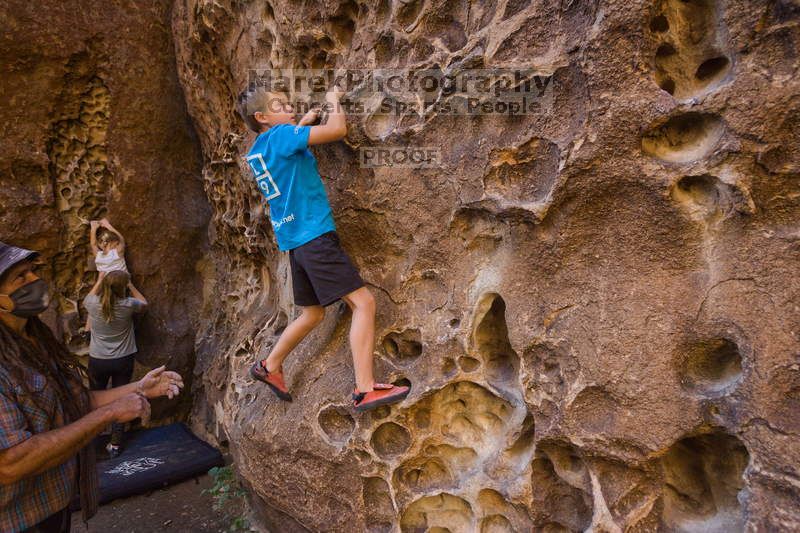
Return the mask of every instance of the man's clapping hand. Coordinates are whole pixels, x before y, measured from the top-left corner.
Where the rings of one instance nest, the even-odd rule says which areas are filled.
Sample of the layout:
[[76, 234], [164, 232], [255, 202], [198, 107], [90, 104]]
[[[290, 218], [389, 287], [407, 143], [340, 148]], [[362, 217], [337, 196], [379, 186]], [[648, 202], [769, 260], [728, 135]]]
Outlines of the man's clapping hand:
[[171, 399], [177, 396], [184, 385], [182, 377], [178, 373], [171, 371], [166, 371], [166, 366], [162, 366], [147, 373], [138, 383], [140, 392], [149, 399], [165, 396]]

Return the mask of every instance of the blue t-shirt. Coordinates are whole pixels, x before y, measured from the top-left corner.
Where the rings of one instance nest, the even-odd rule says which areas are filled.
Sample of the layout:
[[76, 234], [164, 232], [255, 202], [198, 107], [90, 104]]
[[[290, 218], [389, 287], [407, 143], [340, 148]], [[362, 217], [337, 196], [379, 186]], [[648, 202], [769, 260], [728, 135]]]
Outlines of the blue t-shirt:
[[308, 139], [311, 127], [282, 124], [272, 127], [258, 136], [246, 158], [256, 180], [259, 189], [269, 203], [271, 219], [279, 249], [285, 251], [298, 247], [323, 234], [336, 229], [327, 195], [318, 171], [315, 158], [308, 148]]

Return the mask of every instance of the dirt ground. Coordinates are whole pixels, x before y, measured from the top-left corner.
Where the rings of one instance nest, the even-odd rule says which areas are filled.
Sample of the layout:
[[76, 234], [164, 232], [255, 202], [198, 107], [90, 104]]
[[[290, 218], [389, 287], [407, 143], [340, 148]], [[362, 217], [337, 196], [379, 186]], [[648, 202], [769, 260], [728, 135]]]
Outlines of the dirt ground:
[[[211, 487], [213, 482], [209, 475], [205, 475], [195, 479], [191, 479], [169, 487], [141, 495], [116, 500], [101, 507], [96, 515], [89, 523], [89, 531], [93, 533], [101, 533], [113, 531], [123, 533], [147, 533], [163, 531], [201, 533], [226, 532], [231, 522], [214, 510], [212, 497], [202, 491]], [[79, 511], [72, 516], [72, 532], [86, 532], [81, 520]]]

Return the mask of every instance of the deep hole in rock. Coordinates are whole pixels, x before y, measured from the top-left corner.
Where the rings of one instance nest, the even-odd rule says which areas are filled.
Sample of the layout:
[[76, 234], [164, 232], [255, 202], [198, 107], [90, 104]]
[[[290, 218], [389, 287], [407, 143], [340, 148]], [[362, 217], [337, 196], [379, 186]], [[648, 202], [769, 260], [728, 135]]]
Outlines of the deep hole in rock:
[[659, 85], [661, 89], [670, 94], [670, 95], [674, 95], [676, 87], [674, 80], [667, 78], [662, 80]]
[[699, 80], [706, 81], [712, 80], [723, 75], [730, 63], [727, 57], [722, 56], [709, 59], [699, 65], [694, 76]]
[[719, 192], [717, 186], [718, 179], [712, 176], [705, 175], [699, 176], [688, 176], [680, 179], [677, 184], [678, 190], [690, 198], [696, 204], [710, 207], [715, 206], [718, 202]]
[[334, 47], [334, 43], [329, 37], [325, 36], [320, 39], [319, 39], [317, 43], [320, 48], [325, 51], [329, 51], [333, 49]]
[[552, 462], [545, 455], [534, 460], [532, 464], [533, 512], [534, 522], [538, 530], [553, 531], [568, 531], [579, 532], [586, 531], [591, 523], [593, 511], [593, 505], [591, 495], [569, 484], [557, 476]]
[[362, 495], [366, 514], [369, 522], [373, 524], [370, 531], [391, 531], [391, 522], [393, 521], [395, 514], [394, 506], [389, 487], [387, 481], [379, 477], [366, 477], [362, 479]]
[[391, 332], [384, 337], [382, 344], [384, 350], [390, 358], [398, 362], [403, 363], [408, 362], [415, 359], [421, 355], [423, 347], [421, 341], [421, 332], [417, 329], [407, 329], [400, 332]]
[[707, 175], [686, 176], [677, 181], [671, 190], [671, 198], [687, 211], [691, 219], [709, 221], [729, 214], [736, 210], [748, 212], [746, 208], [741, 207], [747, 202], [741, 192], [734, 186], [724, 183], [716, 177]]
[[370, 440], [372, 447], [380, 457], [384, 458], [396, 456], [405, 452], [409, 447], [411, 443], [411, 436], [409, 432], [405, 427], [393, 422], [386, 422], [375, 429]]
[[405, 386], [411, 388], [412, 384], [410, 380], [407, 378], [402, 377], [397, 379], [392, 382], [393, 385], [398, 386]]
[[669, 23], [667, 17], [663, 15], [660, 15], [653, 18], [650, 23], [650, 27], [651, 31], [656, 32], [664, 32], [669, 30]]
[[474, 514], [471, 505], [463, 499], [447, 493], [442, 493], [435, 495], [422, 497], [409, 505], [402, 514], [400, 520], [400, 528], [403, 533], [415, 533], [423, 531], [433, 531], [436, 527], [440, 532], [444, 529], [461, 532], [471, 531], [473, 527]]
[[721, 80], [730, 68], [730, 60], [721, 51], [725, 49], [726, 33], [720, 11], [720, 3], [715, 0], [656, 0], [656, 12], [661, 13], [650, 20], [649, 27], [652, 35], [662, 43], [668, 39], [670, 44], [660, 44], [655, 56], [654, 64], [656, 81], [660, 87], [664, 88], [664, 80], [672, 80], [676, 87], [669, 93], [679, 99], [684, 99], [698, 96], [713, 89], [715, 82]]
[[318, 416], [318, 422], [320, 427], [331, 440], [338, 443], [342, 443], [348, 440], [352, 433], [355, 427], [355, 423], [351, 415], [345, 408], [337, 406], [328, 406], [321, 411]]
[[662, 124], [652, 127], [642, 138], [642, 149], [647, 154], [668, 162], [682, 163], [694, 161], [708, 155], [714, 148], [724, 133], [724, 125], [721, 119], [716, 115], [706, 113], [690, 112], [669, 119]]
[[442, 489], [451, 487], [455, 482], [455, 477], [443, 460], [437, 457], [417, 457], [405, 462], [396, 469], [393, 478], [396, 485], [401, 485], [413, 491], [425, 491], [437, 489]]
[[382, 343], [385, 351], [390, 355], [396, 357], [399, 353], [399, 347], [396, 341], [390, 337], [386, 337]]
[[663, 58], [671, 56], [677, 53], [677, 51], [673, 45], [669, 43], [664, 43], [659, 46], [656, 52], [656, 58]]
[[458, 360], [459, 367], [466, 372], [472, 372], [480, 367], [480, 360], [467, 356], [461, 356]]
[[681, 439], [672, 446], [662, 458], [662, 468], [665, 482], [663, 520], [664, 524], [670, 531], [724, 533], [744, 531], [743, 515], [738, 496], [744, 485], [743, 474], [749, 461], [749, 453], [740, 440], [721, 429], [717, 429], [710, 433]]
[[718, 338], [698, 342], [690, 346], [679, 360], [679, 371], [684, 385], [691, 390], [706, 395], [716, 396], [722, 393], [740, 380], [742, 373], [742, 358], [736, 343], [728, 339]]
[[473, 336], [474, 345], [484, 362], [484, 370], [487, 380], [494, 385], [504, 385], [516, 378], [519, 362], [518, 357], [510, 343], [505, 317], [505, 303], [501, 296], [492, 292], [482, 297], [477, 307], [476, 318], [476, 325]]

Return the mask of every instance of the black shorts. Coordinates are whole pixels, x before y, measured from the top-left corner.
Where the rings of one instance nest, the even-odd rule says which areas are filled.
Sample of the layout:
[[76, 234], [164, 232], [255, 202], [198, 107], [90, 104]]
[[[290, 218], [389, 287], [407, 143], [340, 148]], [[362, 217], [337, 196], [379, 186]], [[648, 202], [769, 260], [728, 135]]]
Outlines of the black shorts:
[[347, 254], [342, 248], [337, 233], [331, 231], [289, 251], [295, 304], [299, 306], [330, 305], [351, 292], [363, 286], [364, 282]]

